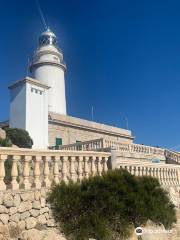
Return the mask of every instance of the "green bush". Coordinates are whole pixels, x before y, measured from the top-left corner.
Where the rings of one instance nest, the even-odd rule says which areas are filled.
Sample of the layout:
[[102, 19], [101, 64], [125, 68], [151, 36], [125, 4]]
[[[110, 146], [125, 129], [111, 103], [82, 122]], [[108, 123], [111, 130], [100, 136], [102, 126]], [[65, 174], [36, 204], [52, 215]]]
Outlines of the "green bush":
[[7, 138], [5, 139], [1, 139], [0, 137], [0, 147], [11, 147], [12, 145], [11, 141]]
[[33, 144], [33, 142], [30, 136], [29, 137], [29, 133], [26, 130], [14, 128], [9, 128], [5, 129], [7, 137], [10, 139], [13, 144], [19, 146], [17, 147], [26, 148], [31, 148]]
[[167, 228], [171, 228], [172, 224], [176, 221], [175, 209], [168, 197], [168, 193], [161, 188], [157, 179], [149, 177], [138, 177], [130, 175], [126, 170], [113, 170], [105, 174], [101, 177], [97, 176], [82, 181], [82, 183], [76, 183], [70, 182], [68, 185], [63, 182], [53, 187], [49, 194], [49, 200], [54, 208], [54, 216], [59, 223], [67, 238], [73, 240], [88, 240], [89, 238], [93, 238], [97, 240], [118, 240], [127, 239], [131, 233], [134, 227], [141, 226], [150, 220], [158, 224], [162, 224]]

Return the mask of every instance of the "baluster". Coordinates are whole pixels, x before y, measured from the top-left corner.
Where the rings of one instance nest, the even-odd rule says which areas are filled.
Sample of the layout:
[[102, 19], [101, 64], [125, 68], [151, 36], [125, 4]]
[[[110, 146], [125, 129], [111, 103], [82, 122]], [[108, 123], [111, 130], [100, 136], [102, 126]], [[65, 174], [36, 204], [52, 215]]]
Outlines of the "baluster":
[[12, 162], [11, 177], [12, 177], [11, 186], [12, 190], [18, 190], [19, 188], [19, 183], [17, 181], [18, 174], [17, 161], [20, 160], [20, 156], [12, 156]]
[[82, 168], [83, 156], [79, 156], [78, 159], [78, 180], [81, 181], [83, 177], [83, 169]]
[[140, 165], [139, 170], [139, 176], [142, 176], [142, 167]]
[[107, 172], [108, 170], [107, 161], [108, 163], [108, 157], [104, 157], [103, 162], [103, 172]]
[[0, 190], [6, 190], [6, 186], [4, 182], [5, 172], [5, 170], [4, 163], [7, 158], [7, 155], [0, 155]]
[[134, 175], [134, 166], [131, 166], [131, 174]]
[[170, 169], [166, 168], [166, 182], [168, 186], [169, 184], [169, 170]]
[[96, 162], [96, 158], [94, 155], [91, 160], [91, 172], [92, 176], [95, 176], [97, 171], [96, 172], [95, 160]]
[[44, 186], [48, 188], [49, 188], [51, 184], [50, 185], [49, 174], [49, 162], [51, 159], [51, 157], [49, 156], [45, 156], [44, 159]]
[[146, 168], [142, 167], [142, 176], [146, 175], [145, 174], [145, 169]]
[[89, 168], [88, 163], [89, 157], [86, 156], [84, 159], [84, 174], [85, 178], [88, 178], [89, 174]]
[[134, 175], [137, 176], [137, 169], [135, 165], [134, 168]]
[[32, 156], [24, 156], [24, 163], [23, 176], [24, 180], [23, 181], [22, 187], [27, 190], [31, 188], [31, 185], [29, 181], [29, 175], [30, 171], [29, 167], [29, 163], [32, 159]]
[[55, 184], [58, 184], [59, 182], [59, 169], [58, 165], [59, 157], [55, 156], [54, 159], [54, 180]]
[[70, 161], [70, 178], [73, 182], [74, 181], [76, 180], [75, 171], [75, 165], [74, 167], [75, 161], [75, 157], [73, 156], [71, 156]]
[[102, 173], [102, 165], [101, 160], [102, 162], [102, 157], [98, 157], [97, 160], [97, 167], [98, 175], [101, 175]]
[[166, 168], [166, 175], [165, 173], [166, 177], [166, 184], [169, 185], [169, 176], [168, 172], [169, 174], [169, 170], [170, 169]]
[[34, 161], [35, 161], [34, 172], [34, 184], [33, 184], [36, 189], [40, 189], [41, 188], [40, 175], [40, 165], [39, 167], [40, 163], [40, 162], [42, 158], [41, 156], [35, 156]]
[[60, 159], [62, 159], [62, 171], [61, 169], [62, 177], [62, 181], [67, 182], [67, 163], [68, 157], [66, 156], [64, 156]]

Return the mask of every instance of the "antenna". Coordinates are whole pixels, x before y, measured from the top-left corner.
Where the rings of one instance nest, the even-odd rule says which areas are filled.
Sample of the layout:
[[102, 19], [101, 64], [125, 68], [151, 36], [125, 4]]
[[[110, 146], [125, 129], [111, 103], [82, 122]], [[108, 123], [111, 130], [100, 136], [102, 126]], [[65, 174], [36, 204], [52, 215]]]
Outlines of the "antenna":
[[35, 0], [36, 2], [37, 8], [40, 15], [41, 20], [43, 25], [45, 29], [45, 31], [48, 27], [45, 20], [42, 10], [40, 5], [39, 0]]
[[94, 109], [93, 105], [91, 110], [92, 116], [92, 122], [94, 119]]
[[29, 56], [28, 59], [28, 60], [26, 72], [26, 76], [28, 76], [29, 72], [30, 60]]
[[126, 117], [125, 117], [126, 124], [126, 128], [127, 130], [129, 128], [128, 124], [129, 126], [128, 122], [128, 118]]

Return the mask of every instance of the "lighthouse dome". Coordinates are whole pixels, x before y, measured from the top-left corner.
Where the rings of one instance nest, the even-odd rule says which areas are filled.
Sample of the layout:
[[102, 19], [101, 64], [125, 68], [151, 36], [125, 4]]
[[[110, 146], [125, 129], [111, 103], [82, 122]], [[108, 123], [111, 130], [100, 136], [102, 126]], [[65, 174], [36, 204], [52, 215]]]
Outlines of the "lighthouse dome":
[[39, 38], [39, 47], [47, 45], [52, 45], [56, 46], [57, 44], [57, 38], [55, 34], [48, 28], [48, 29], [41, 34]]

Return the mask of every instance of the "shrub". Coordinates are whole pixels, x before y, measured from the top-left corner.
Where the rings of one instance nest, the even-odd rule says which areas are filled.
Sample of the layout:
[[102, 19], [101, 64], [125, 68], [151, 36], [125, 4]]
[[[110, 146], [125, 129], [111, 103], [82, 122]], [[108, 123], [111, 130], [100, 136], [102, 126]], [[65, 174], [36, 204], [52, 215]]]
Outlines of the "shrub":
[[11, 147], [12, 145], [11, 141], [7, 138], [5, 139], [1, 139], [0, 137], [0, 147]]
[[150, 220], [158, 224], [162, 224], [169, 229], [176, 220], [174, 205], [169, 200], [167, 192], [160, 187], [158, 180], [150, 177], [138, 177], [130, 175], [126, 170], [114, 170], [102, 175], [102, 177], [97, 176], [84, 180], [80, 183], [76, 183], [70, 182], [68, 185], [63, 182], [53, 187], [49, 194], [49, 200], [54, 208], [54, 216], [59, 223], [67, 238], [73, 240], [88, 240], [89, 238], [93, 238], [97, 240], [110, 240], [127, 239], [135, 227], [143, 225], [149, 220]]
[[4, 129], [6, 130], [6, 134], [9, 139], [10, 139], [13, 144], [19, 146], [17, 147], [26, 148], [31, 148], [33, 144], [33, 142], [30, 136], [29, 137], [29, 133], [26, 130], [14, 128], [6, 128], [8, 129]]

